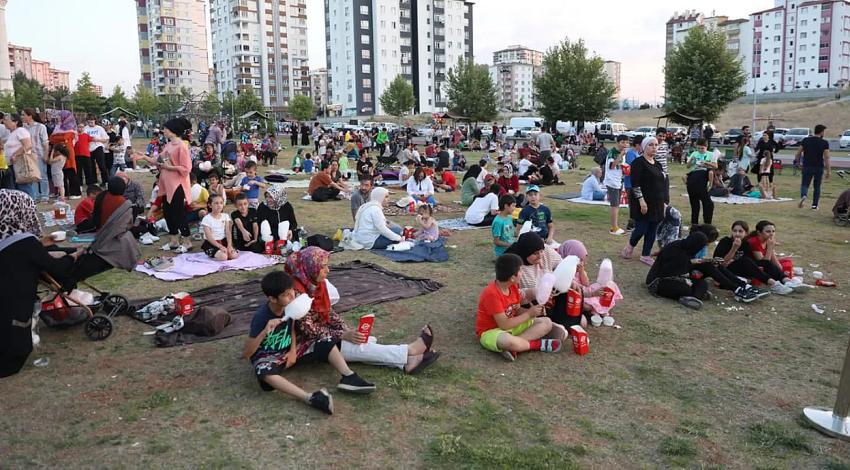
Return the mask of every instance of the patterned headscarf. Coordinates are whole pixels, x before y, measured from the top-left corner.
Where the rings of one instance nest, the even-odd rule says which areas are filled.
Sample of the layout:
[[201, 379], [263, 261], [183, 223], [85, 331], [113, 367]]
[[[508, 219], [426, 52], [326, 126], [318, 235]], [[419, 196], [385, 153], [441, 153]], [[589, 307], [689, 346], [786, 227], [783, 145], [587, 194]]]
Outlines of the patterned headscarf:
[[318, 247], [306, 247], [297, 252], [292, 253], [286, 261], [285, 270], [303, 287], [305, 291], [313, 300], [311, 311], [317, 313], [326, 324], [330, 318], [331, 305], [325, 282], [317, 284], [316, 279], [328, 261], [330, 253]]
[[287, 203], [287, 191], [282, 185], [272, 184], [266, 189], [266, 205], [272, 210], [277, 211], [281, 207]]
[[59, 119], [58, 123], [53, 132], [53, 133], [76, 132], [77, 127], [76, 120], [74, 115], [71, 111], [65, 110], [59, 111]]
[[18, 190], [0, 189], [0, 241], [13, 235], [23, 233], [29, 233], [39, 237], [43, 234], [40, 227], [36, 210], [36, 206], [32, 198], [25, 193]]
[[586, 257], [588, 253], [586, 248], [582, 242], [577, 240], [568, 240], [560, 244], [562, 245], [558, 248], [558, 252], [562, 258], [566, 258], [568, 256], [575, 256], [582, 260]]

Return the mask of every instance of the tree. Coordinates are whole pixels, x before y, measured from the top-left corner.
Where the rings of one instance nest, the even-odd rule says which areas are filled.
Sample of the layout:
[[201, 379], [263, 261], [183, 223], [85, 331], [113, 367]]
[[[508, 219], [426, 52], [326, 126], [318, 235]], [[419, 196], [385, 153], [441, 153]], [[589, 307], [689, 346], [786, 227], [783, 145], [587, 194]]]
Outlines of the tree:
[[0, 93], [0, 112], [11, 113], [15, 111], [15, 99], [12, 93], [5, 91]]
[[215, 118], [220, 116], [221, 112], [222, 106], [217, 97], [217, 92], [211, 92], [213, 93], [208, 93], [205, 99], [202, 103], [202, 111], [204, 115], [211, 118]]
[[315, 117], [314, 103], [308, 96], [302, 95], [295, 95], [290, 102], [289, 107], [289, 114], [295, 119], [299, 121], [305, 121]]
[[36, 80], [27, 78], [22, 72], [17, 72], [13, 79], [14, 98], [16, 110], [22, 110], [25, 108], [39, 108], [43, 107], [45, 102], [44, 98], [46, 93], [44, 86]]
[[[236, 97], [232, 91], [228, 90], [228, 91], [224, 93], [222, 101], [222, 109], [225, 114], [235, 114], [235, 107]], [[235, 116], [231, 116], [232, 119], [235, 119]]]
[[742, 95], [741, 89], [745, 83], [745, 77], [740, 60], [728, 49], [725, 34], [715, 29], [706, 29], [703, 25], [691, 28], [687, 37], [668, 54], [665, 67], [665, 102], [667, 111], [676, 111], [682, 114], [700, 118], [707, 122], [714, 121], [730, 103]]
[[158, 106], [158, 101], [152, 90], [144, 86], [143, 82], [140, 81], [135, 87], [131, 105], [132, 110], [136, 112], [140, 116], [146, 118], [152, 118], [156, 111]]
[[416, 103], [413, 86], [406, 80], [401, 75], [397, 75], [379, 99], [384, 112], [392, 116], [402, 116], [413, 109]]
[[450, 113], [466, 117], [476, 122], [490, 121], [498, 115], [498, 96], [496, 88], [490, 76], [487, 66], [475, 64], [470, 60], [460, 57], [456, 66], [448, 70], [446, 77], [446, 94], [448, 101], [448, 109]]
[[253, 90], [250, 88], [239, 93], [235, 101], [234, 106], [236, 117], [240, 116], [252, 111], [255, 111], [263, 113], [265, 112], [265, 107], [262, 101], [256, 95]]
[[98, 114], [103, 111], [103, 100], [96, 93], [90, 76], [88, 72], [83, 72], [81, 77], [77, 82], [77, 88], [73, 95], [74, 109], [76, 112]]
[[113, 90], [112, 94], [107, 99], [107, 105], [109, 109], [113, 109], [119, 107], [129, 110], [130, 106], [130, 102], [120, 85], [116, 85]]
[[157, 111], [166, 119], [174, 116], [183, 105], [180, 95], [162, 95], [157, 98]]
[[616, 87], [604, 72], [604, 61], [596, 55], [590, 55], [583, 41], [571, 42], [568, 38], [546, 51], [542, 65], [543, 73], [534, 80], [534, 97], [544, 118], [553, 125], [559, 121], [578, 123], [602, 120], [616, 105]]

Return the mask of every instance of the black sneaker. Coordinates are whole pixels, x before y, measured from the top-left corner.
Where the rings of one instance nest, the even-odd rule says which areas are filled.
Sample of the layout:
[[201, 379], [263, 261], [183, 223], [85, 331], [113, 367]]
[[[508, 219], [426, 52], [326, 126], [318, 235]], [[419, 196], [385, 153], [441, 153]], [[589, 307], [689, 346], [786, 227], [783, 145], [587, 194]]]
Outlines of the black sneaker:
[[333, 401], [332, 397], [325, 388], [323, 388], [313, 393], [308, 399], [307, 403], [309, 406], [324, 412], [325, 413], [331, 415], [333, 414]]
[[695, 297], [689, 296], [684, 296], [679, 298], [679, 303], [684, 306], [690, 309], [697, 310], [701, 309], [703, 305], [702, 301]]
[[770, 292], [765, 290], [760, 289], [752, 285], [747, 284], [746, 289], [753, 293], [758, 299], [762, 298], [766, 296], [770, 295]]
[[371, 393], [377, 389], [375, 385], [364, 380], [355, 373], [350, 374], [352, 375], [342, 377], [342, 378], [337, 386], [338, 389], [352, 393], [363, 394], [367, 394]]
[[735, 300], [740, 302], [747, 303], [754, 301], [758, 298], [755, 293], [748, 289], [747, 286], [742, 286], [737, 288], [734, 292]]

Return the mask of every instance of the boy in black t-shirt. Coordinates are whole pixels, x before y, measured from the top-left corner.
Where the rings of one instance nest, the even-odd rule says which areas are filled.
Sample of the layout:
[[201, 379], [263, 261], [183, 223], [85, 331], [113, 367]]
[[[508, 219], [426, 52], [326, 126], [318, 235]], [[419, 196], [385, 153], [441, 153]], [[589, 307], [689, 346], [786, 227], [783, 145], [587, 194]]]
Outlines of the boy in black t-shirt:
[[257, 214], [257, 210], [250, 208], [247, 196], [243, 193], [236, 195], [235, 202], [237, 209], [231, 213], [233, 237], [235, 248], [239, 251], [247, 251], [261, 254], [264, 250], [264, 245], [259, 240], [259, 224]]

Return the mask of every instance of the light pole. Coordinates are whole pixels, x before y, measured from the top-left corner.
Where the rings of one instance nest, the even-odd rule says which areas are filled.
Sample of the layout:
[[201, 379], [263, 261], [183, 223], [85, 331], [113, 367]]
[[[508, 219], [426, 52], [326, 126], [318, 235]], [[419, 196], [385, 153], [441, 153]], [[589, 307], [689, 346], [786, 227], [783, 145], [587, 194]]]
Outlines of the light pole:
[[753, 73], [753, 101], [752, 124], [752, 133], [756, 133], [756, 116], [757, 94], [757, 75]]

